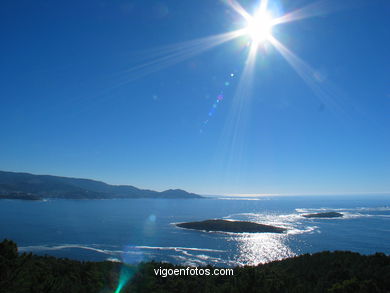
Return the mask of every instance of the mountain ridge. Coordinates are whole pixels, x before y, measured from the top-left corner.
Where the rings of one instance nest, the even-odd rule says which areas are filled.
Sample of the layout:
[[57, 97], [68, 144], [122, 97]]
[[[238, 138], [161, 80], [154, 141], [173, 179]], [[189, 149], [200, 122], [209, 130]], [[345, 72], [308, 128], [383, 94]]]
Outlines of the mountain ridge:
[[44, 199], [49, 198], [82, 199], [96, 199], [139, 198], [174, 198], [178, 199], [193, 198], [202, 198], [202, 196], [179, 189], [170, 189], [160, 192], [147, 189], [142, 189], [129, 185], [111, 185], [101, 181], [90, 179], [49, 175], [39, 175], [22, 172], [16, 172], [0, 171], [0, 198], [30, 199], [31, 197]]

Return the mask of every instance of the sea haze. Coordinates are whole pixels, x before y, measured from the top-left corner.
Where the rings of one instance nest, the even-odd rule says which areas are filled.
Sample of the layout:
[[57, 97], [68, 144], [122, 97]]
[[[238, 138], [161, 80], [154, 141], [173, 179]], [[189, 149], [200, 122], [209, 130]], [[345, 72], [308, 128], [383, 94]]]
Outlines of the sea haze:
[[[253, 200], [245, 199], [127, 199], [105, 200], [52, 200], [42, 201], [0, 200], [0, 238], [8, 238], [17, 242], [21, 252], [31, 252], [42, 255], [46, 254], [83, 260], [108, 260], [132, 263], [149, 260], [164, 261], [189, 265], [203, 265], [208, 264], [228, 266], [262, 263], [295, 255], [326, 250], [349, 250], [367, 254], [378, 252], [390, 253], [390, 197], [377, 195], [357, 196], [319, 196], [265, 197]], [[265, 233], [241, 234], [215, 232], [211, 233], [177, 228], [174, 223], [211, 219], [215, 218], [250, 221], [287, 228], [288, 232], [283, 234]], [[343, 218], [321, 219], [309, 219], [301, 216], [302, 214], [336, 210], [343, 214]]]

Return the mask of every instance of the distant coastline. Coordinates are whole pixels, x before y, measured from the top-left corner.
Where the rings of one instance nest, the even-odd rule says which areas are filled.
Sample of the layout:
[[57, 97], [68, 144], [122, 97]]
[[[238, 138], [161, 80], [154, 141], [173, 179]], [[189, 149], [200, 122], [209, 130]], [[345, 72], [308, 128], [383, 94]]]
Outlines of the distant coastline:
[[99, 181], [88, 179], [64, 177], [49, 175], [37, 175], [25, 173], [0, 171], [0, 199], [38, 200], [54, 198], [59, 199], [124, 199], [141, 198], [174, 199], [197, 199], [205, 198], [195, 193], [191, 193], [181, 189], [171, 189], [160, 192], [146, 189], [141, 189], [128, 185], [112, 185]]
[[4, 199], [21, 200], [25, 200], [36, 201], [45, 200], [41, 197], [30, 194], [22, 193], [11, 193], [9, 194], [0, 194], [0, 199]]

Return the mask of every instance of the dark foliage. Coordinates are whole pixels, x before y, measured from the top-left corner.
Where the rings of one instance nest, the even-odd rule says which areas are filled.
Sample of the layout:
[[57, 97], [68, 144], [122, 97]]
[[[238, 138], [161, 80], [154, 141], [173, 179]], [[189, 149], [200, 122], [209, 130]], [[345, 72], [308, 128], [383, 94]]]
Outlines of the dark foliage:
[[[128, 276], [129, 280], [120, 292], [236, 292], [240, 293], [263, 292], [390, 292], [390, 256], [380, 253], [370, 256], [366, 256], [350, 252], [324, 252], [311, 255], [307, 254], [292, 258], [253, 267], [240, 267], [234, 268], [234, 276], [172, 276], [164, 277], [155, 275], [155, 269], [183, 269], [184, 267], [164, 263], [148, 262], [135, 267], [109, 262], [83, 262], [66, 259], [60, 259], [48, 256], [37, 256], [30, 254], [18, 254], [16, 244], [8, 240], [4, 240], [0, 245], [0, 293], [55, 292], [86, 292], [116, 292], [119, 280], [123, 280], [124, 275]], [[214, 266], [203, 267], [213, 272]]]
[[208, 220], [195, 222], [180, 223], [176, 225], [179, 227], [190, 229], [210, 231], [221, 231], [226, 232], [245, 233], [243, 232], [250, 233], [268, 232], [275, 233], [282, 233], [286, 231], [286, 229], [269, 225], [260, 224], [252, 222], [244, 221], [233, 221], [218, 219]]
[[302, 215], [303, 217], [308, 218], [332, 218], [343, 217], [343, 215], [342, 213], [334, 212], [321, 212], [323, 213], [318, 213]]
[[38, 196], [28, 193], [18, 192], [5, 192], [5, 194], [0, 193], [0, 199], [8, 199], [27, 200], [31, 200], [35, 201], [42, 200], [44, 199]]

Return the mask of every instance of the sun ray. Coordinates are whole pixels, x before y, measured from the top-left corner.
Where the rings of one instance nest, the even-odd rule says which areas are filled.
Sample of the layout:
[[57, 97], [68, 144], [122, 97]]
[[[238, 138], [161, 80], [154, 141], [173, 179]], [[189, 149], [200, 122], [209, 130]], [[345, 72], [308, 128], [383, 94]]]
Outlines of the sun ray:
[[312, 90], [324, 105], [326, 105], [337, 112], [341, 110], [340, 105], [331, 97], [336, 95], [335, 93], [336, 91], [329, 86], [327, 89], [324, 85], [324, 81], [319, 81], [317, 77], [316, 71], [312, 69], [309, 65], [290, 50], [286, 47], [273, 36], [269, 39], [271, 43], [291, 66], [304, 81]]
[[233, 31], [192, 40], [152, 49], [153, 50], [145, 51], [145, 58], [143, 58], [144, 63], [139, 64], [122, 71], [114, 75], [115, 83], [110, 87], [104, 90], [104, 92], [99, 95], [88, 98], [74, 100], [73, 103], [86, 104], [88, 99], [94, 99], [95, 102], [102, 102], [111, 99], [113, 92], [119, 88], [136, 80], [163, 69], [189, 59], [234, 39], [244, 34], [243, 29]]
[[181, 62], [211, 49], [224, 43], [234, 39], [243, 34], [243, 30], [237, 30], [221, 34], [198, 39], [176, 44], [163, 47], [159, 49], [154, 49], [152, 53], [148, 57], [149, 60], [141, 64], [132, 67], [122, 72], [125, 76], [125, 80], [121, 84], [132, 81], [139, 78], [152, 73]]
[[244, 166], [243, 157], [244, 159], [247, 126], [250, 119], [250, 108], [251, 102], [253, 81], [255, 68], [256, 56], [258, 48], [257, 46], [250, 46], [247, 58], [234, 94], [231, 103], [227, 118], [222, 134], [220, 142], [220, 147], [222, 158], [219, 162], [223, 162], [225, 171], [224, 178], [233, 184], [239, 182], [242, 170]]
[[324, 14], [330, 11], [332, 7], [335, 9], [336, 5], [329, 5], [330, 0], [321, 0], [277, 18], [273, 18], [268, 10], [269, 0], [264, 0], [260, 1], [257, 9], [253, 15], [247, 12], [240, 3], [235, 0], [226, 0], [225, 3], [240, 15], [246, 22], [246, 27], [230, 32], [189, 41], [171, 45], [147, 51], [146, 59], [144, 63], [136, 65], [122, 72], [124, 76], [123, 80], [118, 86], [122, 85], [152, 73], [181, 62], [238, 37], [245, 35], [251, 37], [251, 46], [259, 46], [260, 44], [273, 38], [272, 33], [272, 26], [287, 22], [295, 21]]
[[197, 39], [165, 46], [158, 48], [144, 51], [145, 57], [137, 59], [143, 61], [121, 72], [116, 84], [109, 89], [111, 91], [135, 80], [186, 60], [236, 38], [246, 36], [251, 39], [246, 64], [243, 70], [234, 99], [238, 117], [232, 118], [231, 129], [235, 129], [233, 137], [233, 146], [238, 139], [237, 127], [241, 118], [239, 117], [244, 110], [249, 107], [243, 105], [248, 102], [250, 94], [246, 88], [251, 88], [251, 83], [254, 73], [254, 66], [259, 49], [260, 44], [268, 42], [274, 46], [290, 64], [302, 78], [323, 101], [327, 96], [315, 80], [315, 73], [304, 61], [299, 58], [276, 39], [272, 34], [272, 27], [276, 24], [293, 21], [322, 14], [325, 12], [329, 1], [325, 0], [319, 1], [278, 18], [273, 18], [268, 8], [269, 2], [268, 0], [259, 1], [259, 4], [253, 15], [249, 14], [236, 0], [227, 0], [226, 3], [243, 18], [246, 23], [246, 27], [229, 32]]
[[262, 12], [266, 12], [268, 7], [268, 0], [263, 0], [260, 2], [259, 11]]
[[334, 12], [343, 9], [348, 5], [347, 1], [342, 1], [334, 2], [336, 1], [331, 2], [330, 0], [322, 0], [315, 2], [301, 8], [300, 8], [274, 19], [273, 22], [274, 25], [285, 23], [302, 20], [304, 19], [316, 17]]
[[237, 1], [233, 0], [227, 0], [226, 2], [229, 6], [246, 20], [248, 20], [252, 17]]

